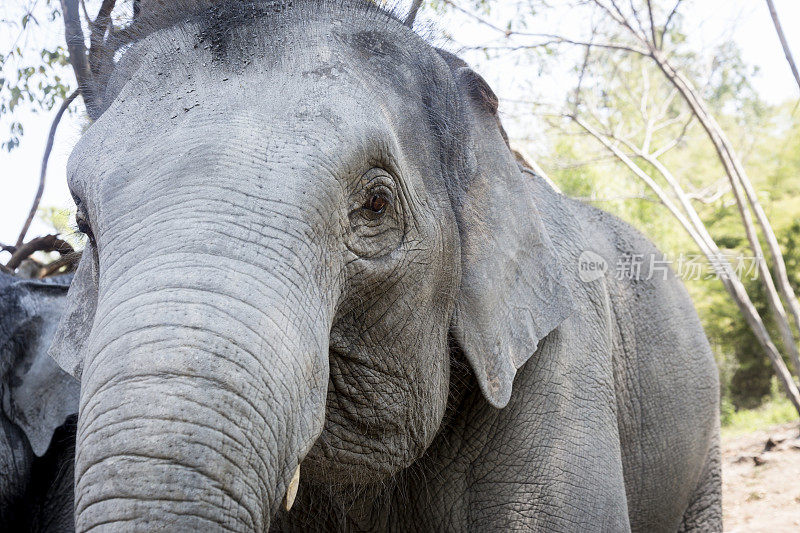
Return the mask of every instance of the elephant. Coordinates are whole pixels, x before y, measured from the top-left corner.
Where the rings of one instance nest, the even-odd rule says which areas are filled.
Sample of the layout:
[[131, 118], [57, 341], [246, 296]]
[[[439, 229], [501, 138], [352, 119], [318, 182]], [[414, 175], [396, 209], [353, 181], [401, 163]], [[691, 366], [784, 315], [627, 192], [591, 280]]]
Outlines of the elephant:
[[498, 114], [499, 99], [483, 78], [455, 55], [435, 47], [388, 12], [366, 0], [255, 1], [219, 2], [192, 14], [157, 21], [119, 54], [106, 87], [93, 88], [104, 108], [75, 146], [68, 163], [67, 178], [77, 207], [77, 226], [88, 238], [50, 354], [81, 384], [75, 448], [75, 523], [77, 531], [720, 531], [719, 376], [706, 338], [687, 292], [655, 246], [625, 222], [561, 194], [514, 159]]
[[79, 383], [60, 368], [47, 353], [48, 348], [63, 310], [71, 274], [43, 280], [25, 279], [0, 272], [0, 399], [2, 403], [0, 414], [0, 527], [3, 531], [60, 532], [73, 530], [73, 463], [75, 418], [78, 411]]

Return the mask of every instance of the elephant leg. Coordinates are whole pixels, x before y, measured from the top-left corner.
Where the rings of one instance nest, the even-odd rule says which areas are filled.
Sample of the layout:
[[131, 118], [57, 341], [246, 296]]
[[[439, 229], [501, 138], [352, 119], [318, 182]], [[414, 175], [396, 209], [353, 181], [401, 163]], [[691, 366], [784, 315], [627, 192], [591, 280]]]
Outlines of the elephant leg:
[[700, 478], [698, 485], [694, 492], [689, 506], [684, 514], [679, 532], [722, 532], [721, 481], [721, 464], [719, 435], [717, 431], [714, 443], [708, 453], [703, 473]]

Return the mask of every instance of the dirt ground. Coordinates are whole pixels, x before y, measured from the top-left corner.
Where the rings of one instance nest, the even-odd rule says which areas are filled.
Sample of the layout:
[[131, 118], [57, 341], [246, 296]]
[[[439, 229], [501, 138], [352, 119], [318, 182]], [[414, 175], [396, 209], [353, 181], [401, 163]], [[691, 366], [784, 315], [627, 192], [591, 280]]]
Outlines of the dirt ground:
[[800, 532], [800, 433], [797, 422], [773, 427], [767, 430], [736, 437], [723, 438], [722, 460], [723, 478], [723, 506], [725, 531], [729, 533], [765, 533]]

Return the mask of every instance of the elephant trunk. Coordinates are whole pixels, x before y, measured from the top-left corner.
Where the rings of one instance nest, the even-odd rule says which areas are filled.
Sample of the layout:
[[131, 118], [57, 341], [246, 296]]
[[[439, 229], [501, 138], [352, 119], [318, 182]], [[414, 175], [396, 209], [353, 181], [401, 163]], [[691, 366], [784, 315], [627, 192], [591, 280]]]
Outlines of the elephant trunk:
[[329, 323], [323, 297], [286, 272], [299, 272], [286, 265], [252, 268], [239, 261], [209, 256], [204, 264], [193, 251], [191, 269], [175, 268], [187, 258], [178, 252], [113, 275], [106, 291], [102, 281], [96, 321], [87, 347], [76, 448], [76, 524], [79, 531], [99, 529], [193, 530], [266, 530], [292, 483], [298, 466], [322, 430], [328, 374], [327, 362]]

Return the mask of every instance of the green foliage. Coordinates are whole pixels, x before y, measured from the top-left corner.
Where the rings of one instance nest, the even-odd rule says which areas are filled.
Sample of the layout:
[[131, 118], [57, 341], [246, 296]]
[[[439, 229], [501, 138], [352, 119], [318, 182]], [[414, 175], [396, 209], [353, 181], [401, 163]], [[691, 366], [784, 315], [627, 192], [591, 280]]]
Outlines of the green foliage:
[[723, 399], [721, 414], [722, 434], [723, 438], [752, 433], [759, 430], [763, 430], [775, 425], [791, 422], [798, 420], [798, 414], [791, 402], [782, 394], [776, 391], [777, 385], [773, 384], [773, 394], [767, 402], [757, 408], [736, 410], [730, 403]]
[[784, 257], [790, 283], [796, 292], [800, 286], [800, 220], [795, 220], [784, 234], [782, 245], [785, 251]]
[[[31, 42], [37, 42], [44, 31], [52, 31], [55, 22], [61, 16], [57, 1], [48, 0], [38, 11], [48, 19], [47, 27], [42, 27], [32, 11], [37, 7], [36, 3], [22, 8], [16, 8], [5, 21], [18, 31], [9, 48], [0, 51], [0, 119], [10, 116], [8, 133], [4, 135], [0, 134], [0, 150], [10, 151], [18, 146], [24, 133], [23, 123], [13, 119], [13, 114], [22, 104], [35, 112], [51, 110], [62, 102], [71, 90], [68, 82], [62, 78], [68, 63], [66, 47], [61, 45], [51, 46], [43, 46], [37, 50]], [[10, 8], [4, 7], [3, 15]]]

